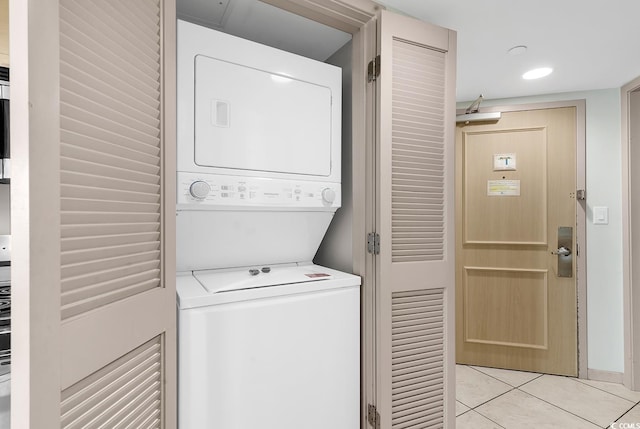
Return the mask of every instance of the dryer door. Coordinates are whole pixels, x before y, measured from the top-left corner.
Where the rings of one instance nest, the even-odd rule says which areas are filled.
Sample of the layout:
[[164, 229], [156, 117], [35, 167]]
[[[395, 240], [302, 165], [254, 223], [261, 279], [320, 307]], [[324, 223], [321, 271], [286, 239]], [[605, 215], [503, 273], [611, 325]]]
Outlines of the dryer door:
[[[322, 176], [331, 175], [332, 107], [332, 93], [330, 88], [286, 76], [197, 54], [195, 61], [195, 162], [198, 166]], [[319, 66], [327, 66], [318, 62]]]

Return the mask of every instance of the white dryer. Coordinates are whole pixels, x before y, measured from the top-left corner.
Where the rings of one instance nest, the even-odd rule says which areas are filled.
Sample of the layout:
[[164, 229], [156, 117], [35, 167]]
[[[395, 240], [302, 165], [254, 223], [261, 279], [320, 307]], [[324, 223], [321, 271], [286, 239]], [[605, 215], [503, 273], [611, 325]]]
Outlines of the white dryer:
[[312, 260], [341, 201], [340, 162], [341, 72], [338, 68], [178, 20], [178, 62], [177, 277], [179, 340], [179, 428], [246, 429], [355, 429], [359, 427], [359, 337], [360, 277], [313, 265]]

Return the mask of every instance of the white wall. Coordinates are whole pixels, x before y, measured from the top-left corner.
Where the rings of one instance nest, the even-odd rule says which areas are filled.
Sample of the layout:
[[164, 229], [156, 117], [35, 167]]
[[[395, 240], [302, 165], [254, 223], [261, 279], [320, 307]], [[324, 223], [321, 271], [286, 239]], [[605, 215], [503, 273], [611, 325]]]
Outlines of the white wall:
[[350, 41], [329, 58], [326, 62], [342, 68], [342, 136], [341, 155], [342, 207], [338, 209], [314, 259], [315, 263], [339, 270], [351, 273], [353, 272], [352, 233], [353, 211], [352, 148], [352, 86], [351, 82], [352, 64], [352, 42]]
[[[588, 341], [588, 369], [623, 373], [624, 368], [622, 251], [621, 184], [621, 121], [620, 88], [544, 95], [537, 96], [483, 101], [482, 106], [518, 104], [582, 99], [586, 99], [586, 151], [587, 215], [587, 299]], [[609, 225], [594, 225], [592, 221], [592, 210], [593, 206], [605, 206], [609, 208]], [[467, 108], [470, 102], [458, 103], [458, 108]]]

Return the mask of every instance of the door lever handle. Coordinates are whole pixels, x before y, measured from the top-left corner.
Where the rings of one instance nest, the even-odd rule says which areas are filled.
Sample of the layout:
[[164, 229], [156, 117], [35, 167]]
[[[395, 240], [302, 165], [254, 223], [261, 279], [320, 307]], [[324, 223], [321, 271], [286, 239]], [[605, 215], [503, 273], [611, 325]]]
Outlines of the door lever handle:
[[551, 254], [561, 256], [570, 256], [572, 253], [570, 248], [563, 246], [562, 246], [557, 249], [558, 250], [551, 251]]

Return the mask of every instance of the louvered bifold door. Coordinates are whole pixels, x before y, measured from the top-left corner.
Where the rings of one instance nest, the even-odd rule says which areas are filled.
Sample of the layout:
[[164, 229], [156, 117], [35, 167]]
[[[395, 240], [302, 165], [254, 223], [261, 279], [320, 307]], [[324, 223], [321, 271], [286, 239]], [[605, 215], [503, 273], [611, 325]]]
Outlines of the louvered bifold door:
[[12, 153], [15, 169], [12, 178], [12, 231], [14, 242], [12, 330], [12, 429], [95, 428], [175, 429], [176, 425], [175, 193], [175, 0], [11, 0], [12, 86]]
[[[17, 312], [28, 315], [29, 340], [19, 332], [21, 364], [31, 368], [29, 378], [21, 368], [17, 374], [20, 387], [13, 428], [176, 428], [175, 237], [175, 2], [171, 0], [34, 0], [28, 9], [15, 6], [31, 38], [26, 45], [30, 62], [19, 60], [28, 92], [18, 85], [17, 102], [29, 99], [29, 134], [19, 152], [20, 177], [17, 186], [28, 191], [28, 200], [18, 195], [16, 211], [25, 211], [27, 219], [16, 216], [23, 246], [18, 269], [21, 292], [28, 288], [29, 306], [19, 297]], [[30, 41], [39, 38], [47, 46], [44, 65], [36, 53], [42, 48]], [[34, 131], [48, 130], [34, 138]], [[33, 311], [37, 304], [47, 311]]]
[[171, 426], [175, 394], [165, 389], [174, 389], [175, 319], [175, 285], [173, 240], [175, 155], [173, 86], [174, 66], [174, 3], [160, 0], [60, 0], [60, 158], [61, 234], [62, 404], [62, 428], [162, 428]]
[[382, 12], [379, 17], [378, 43], [380, 58], [377, 117], [377, 168], [379, 180], [377, 199], [378, 220], [377, 229], [380, 236], [380, 250], [378, 264], [378, 379], [377, 408], [380, 415], [382, 429], [417, 429], [453, 427], [453, 391], [454, 385], [453, 346], [455, 337], [453, 332], [454, 250], [453, 147], [455, 104], [455, 32], [387, 12]]

